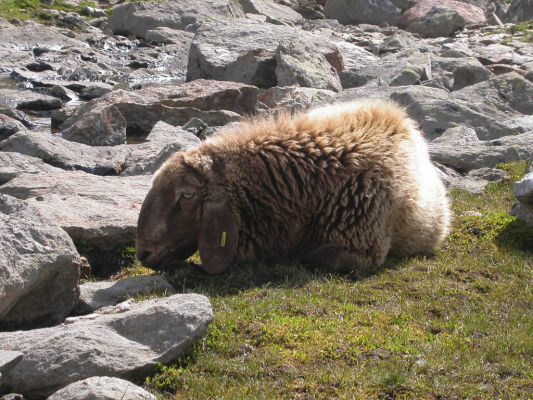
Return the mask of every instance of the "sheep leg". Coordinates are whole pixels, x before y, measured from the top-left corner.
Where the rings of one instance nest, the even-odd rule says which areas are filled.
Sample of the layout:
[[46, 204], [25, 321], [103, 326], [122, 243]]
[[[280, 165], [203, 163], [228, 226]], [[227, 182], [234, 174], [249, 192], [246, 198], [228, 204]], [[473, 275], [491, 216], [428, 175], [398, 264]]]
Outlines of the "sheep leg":
[[346, 251], [339, 246], [334, 244], [326, 244], [315, 249], [306, 254], [301, 260], [303, 265], [322, 269], [331, 272], [337, 272], [350, 271], [358, 267], [360, 263], [357, 256]]

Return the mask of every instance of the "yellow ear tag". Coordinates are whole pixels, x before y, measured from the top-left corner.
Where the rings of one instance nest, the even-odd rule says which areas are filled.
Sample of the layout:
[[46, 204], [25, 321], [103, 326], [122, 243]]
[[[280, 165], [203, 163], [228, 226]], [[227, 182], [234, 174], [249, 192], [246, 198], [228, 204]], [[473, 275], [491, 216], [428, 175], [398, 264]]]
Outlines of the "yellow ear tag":
[[221, 247], [225, 247], [227, 242], [227, 232], [225, 231], [223, 231], [221, 235], [220, 245]]

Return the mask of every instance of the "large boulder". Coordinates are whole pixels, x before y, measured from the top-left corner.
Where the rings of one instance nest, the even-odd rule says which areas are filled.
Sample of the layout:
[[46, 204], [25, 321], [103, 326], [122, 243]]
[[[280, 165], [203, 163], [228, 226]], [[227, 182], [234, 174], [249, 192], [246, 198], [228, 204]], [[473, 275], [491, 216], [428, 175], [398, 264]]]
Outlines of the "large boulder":
[[184, 294], [149, 300], [141, 303], [125, 304], [114, 311], [110, 310], [97, 314], [76, 318], [56, 327], [5, 333], [0, 333], [0, 348], [24, 353], [24, 358], [1, 383], [0, 392], [18, 392], [30, 398], [42, 398], [71, 383], [94, 376], [106, 376], [127, 379], [138, 378], [151, 371], [159, 364], [169, 363], [188, 350], [196, 339], [204, 336], [213, 317], [211, 305], [205, 296], [193, 294]]
[[5, 195], [0, 195], [0, 268], [0, 329], [10, 329], [31, 328], [39, 326], [48, 326], [61, 321], [70, 313], [79, 294], [78, 282], [80, 271], [80, 258], [72, 241], [64, 231], [49, 218], [27, 203]]
[[483, 10], [475, 6], [458, 1], [452, 0], [420, 0], [417, 4], [406, 11], [398, 21], [398, 26], [411, 32], [417, 33], [424, 37], [446, 37], [468, 25], [486, 23], [486, 19]]
[[7, 138], [12, 135], [19, 131], [26, 129], [24, 125], [19, 121], [4, 114], [0, 114], [0, 141]]
[[16, 351], [2, 350], [0, 348], [0, 381], [21, 361], [23, 357], [22, 353]]
[[60, 170], [46, 164], [40, 159], [13, 152], [8, 152], [0, 151], [0, 186], [19, 175], [26, 173], [33, 174], [37, 174], [45, 172], [59, 172]]
[[229, 0], [204, 0], [200, 2], [193, 0], [170, 0], [161, 2], [147, 2], [125, 3], [114, 8], [108, 20], [107, 28], [115, 34], [130, 35], [144, 38], [147, 31], [160, 27], [167, 27], [172, 29], [194, 31], [203, 23], [214, 19], [223, 18], [227, 20], [245, 15], [239, 5]]
[[47, 95], [33, 92], [28, 90], [8, 89], [0, 89], [0, 97], [4, 103], [13, 108], [34, 111], [47, 111], [61, 108], [62, 104], [60, 99]]
[[300, 14], [289, 7], [275, 2], [271, 0], [239, 0], [240, 3], [245, 13], [258, 14], [266, 17], [266, 22], [277, 24], [287, 24], [292, 25], [304, 23], [304, 18]]
[[329, 18], [335, 19], [344, 24], [358, 24], [362, 23], [378, 25], [385, 23], [392, 25], [396, 25], [402, 11], [398, 6], [396, 1], [390, 0], [383, 0], [379, 1], [371, 0], [327, 0], [324, 9], [324, 14]]
[[234, 20], [231, 24], [220, 22], [205, 23], [198, 31], [190, 49], [187, 76], [188, 81], [203, 78], [252, 84], [261, 88], [268, 88], [278, 85], [276, 50], [280, 45], [303, 49], [307, 49], [307, 54], [319, 54], [325, 57], [326, 63], [313, 61], [313, 69], [318, 69], [319, 74], [329, 73], [331, 65], [338, 71], [342, 71], [342, 60], [338, 48], [324, 38], [302, 30], [286, 26], [270, 25], [249, 20]]
[[157, 398], [142, 388], [128, 381], [118, 378], [96, 376], [72, 383], [49, 396], [46, 400], [156, 400]]

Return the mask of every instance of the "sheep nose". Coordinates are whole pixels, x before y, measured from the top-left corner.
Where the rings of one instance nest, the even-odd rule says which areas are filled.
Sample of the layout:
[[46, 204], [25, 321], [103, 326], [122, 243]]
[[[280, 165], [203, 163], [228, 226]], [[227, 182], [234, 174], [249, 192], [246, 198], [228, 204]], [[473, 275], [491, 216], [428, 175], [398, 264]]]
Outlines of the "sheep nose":
[[148, 259], [151, 254], [151, 252], [149, 251], [140, 251], [139, 253], [138, 251], [137, 257], [138, 259], [141, 263], [147, 259]]

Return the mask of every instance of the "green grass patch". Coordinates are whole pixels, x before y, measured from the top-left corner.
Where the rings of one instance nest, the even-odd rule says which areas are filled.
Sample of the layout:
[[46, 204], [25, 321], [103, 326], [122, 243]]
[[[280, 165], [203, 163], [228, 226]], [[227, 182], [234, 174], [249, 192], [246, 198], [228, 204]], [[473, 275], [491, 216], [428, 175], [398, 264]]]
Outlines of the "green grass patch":
[[[507, 213], [514, 201], [511, 191], [512, 181], [489, 185], [482, 195], [473, 195], [457, 190], [452, 191], [454, 218], [453, 231], [444, 246], [435, 257], [421, 257], [387, 260], [386, 268], [374, 273], [328, 274], [299, 267], [264, 264], [232, 267], [222, 276], [208, 277], [197, 266], [177, 271], [169, 277], [178, 291], [202, 293], [209, 296], [215, 311], [215, 319], [206, 337], [196, 343], [191, 353], [169, 366], [162, 366], [144, 383], [163, 398], [190, 399], [422, 399], [529, 399], [533, 388], [533, 332], [531, 279], [533, 263], [533, 230]], [[500, 165], [515, 180], [525, 173], [526, 163]], [[483, 216], [474, 216], [464, 211], [479, 211]]]

